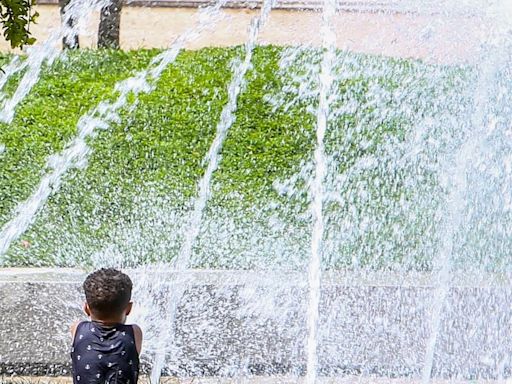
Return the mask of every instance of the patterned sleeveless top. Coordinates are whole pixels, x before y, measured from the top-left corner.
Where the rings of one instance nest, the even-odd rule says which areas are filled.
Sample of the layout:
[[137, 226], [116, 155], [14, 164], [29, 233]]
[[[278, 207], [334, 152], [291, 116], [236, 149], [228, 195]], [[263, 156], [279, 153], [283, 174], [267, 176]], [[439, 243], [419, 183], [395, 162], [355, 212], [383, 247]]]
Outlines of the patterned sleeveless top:
[[117, 324], [113, 326], [106, 326], [96, 322], [85, 321], [80, 323], [77, 327], [71, 351], [73, 378], [74, 384], [137, 384], [139, 369], [139, 358], [136, 348], [134, 333], [132, 325]]

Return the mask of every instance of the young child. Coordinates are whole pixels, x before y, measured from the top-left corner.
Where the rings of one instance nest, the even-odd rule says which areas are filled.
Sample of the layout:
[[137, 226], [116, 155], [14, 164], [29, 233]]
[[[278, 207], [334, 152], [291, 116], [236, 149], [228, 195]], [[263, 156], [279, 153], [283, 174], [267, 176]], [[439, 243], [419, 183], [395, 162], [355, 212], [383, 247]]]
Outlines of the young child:
[[90, 317], [90, 321], [78, 322], [72, 325], [71, 330], [73, 341], [71, 352], [73, 377], [74, 384], [137, 384], [139, 369], [139, 357], [142, 341], [142, 330], [136, 325], [125, 325], [126, 319], [132, 308], [131, 296], [132, 282], [126, 274], [114, 269], [100, 269], [88, 275], [83, 285], [86, 298], [84, 309], [85, 313]]

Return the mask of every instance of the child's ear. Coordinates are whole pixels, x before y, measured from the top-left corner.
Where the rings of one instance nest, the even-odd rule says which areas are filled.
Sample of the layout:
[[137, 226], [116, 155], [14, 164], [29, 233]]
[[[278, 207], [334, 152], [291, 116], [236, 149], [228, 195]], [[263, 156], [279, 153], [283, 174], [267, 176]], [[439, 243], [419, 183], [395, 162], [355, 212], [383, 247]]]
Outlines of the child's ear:
[[88, 302], [85, 302], [83, 308], [84, 311], [89, 318], [91, 316], [91, 312], [89, 307], [87, 303]]
[[133, 306], [133, 302], [129, 302], [127, 306], [125, 311], [125, 315], [128, 316], [131, 312]]

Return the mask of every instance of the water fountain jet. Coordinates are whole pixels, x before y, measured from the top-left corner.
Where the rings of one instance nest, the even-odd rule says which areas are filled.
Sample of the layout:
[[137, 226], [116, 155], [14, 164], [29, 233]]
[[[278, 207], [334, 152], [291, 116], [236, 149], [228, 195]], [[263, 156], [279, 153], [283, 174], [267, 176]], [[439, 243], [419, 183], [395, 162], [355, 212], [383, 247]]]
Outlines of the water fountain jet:
[[334, 82], [333, 69], [336, 57], [335, 47], [336, 43], [336, 38], [332, 23], [336, 10], [336, 0], [325, 0], [322, 18], [323, 54], [319, 79], [320, 86], [319, 93], [319, 101], [316, 124], [316, 147], [314, 152], [315, 174], [310, 186], [312, 199], [311, 208], [313, 219], [311, 246], [311, 257], [308, 272], [309, 300], [307, 312], [307, 353], [306, 384], [313, 384], [317, 381], [318, 361], [317, 351], [318, 343], [318, 334], [321, 288], [322, 248], [322, 244], [324, 233], [324, 219], [323, 215], [324, 199], [324, 185], [327, 169], [324, 140], [329, 121], [331, 94]]
[[[252, 20], [248, 33], [249, 37], [244, 48], [245, 52], [244, 58], [241, 63], [236, 60], [232, 63], [233, 72], [232, 79], [228, 87], [228, 101], [221, 113], [220, 120], [216, 128], [216, 134], [205, 158], [207, 166], [204, 174], [198, 183], [198, 195], [194, 200], [193, 207], [186, 225], [185, 238], [179, 253], [173, 263], [173, 270], [178, 273], [182, 273], [188, 268], [194, 245], [199, 235], [203, 214], [211, 193], [211, 184], [213, 176], [219, 165], [222, 146], [230, 128], [235, 123], [238, 98], [240, 94], [245, 89], [247, 73], [251, 67], [253, 53], [261, 28], [265, 25], [276, 0], [267, 0], [262, 5], [260, 15]], [[162, 332], [165, 336], [161, 338], [164, 347], [160, 348], [161, 352], [156, 354], [151, 374], [151, 384], [159, 382], [165, 359], [165, 345], [169, 344], [173, 332], [177, 308], [185, 289], [184, 284], [176, 284], [169, 297], [165, 300], [169, 301], [169, 307], [166, 312]]]
[[[2, 105], [0, 111], [0, 121], [7, 123], [11, 123], [15, 115], [17, 107], [24, 99], [35, 85], [39, 79], [43, 64], [51, 65], [57, 59], [60, 54], [59, 42], [63, 39], [67, 39], [78, 34], [80, 30], [85, 30], [84, 26], [87, 20], [91, 17], [92, 13], [110, 4], [110, 0], [71, 0], [65, 8], [61, 26], [55, 29], [47, 40], [42, 43], [27, 49], [27, 58], [20, 62], [19, 58], [15, 56], [8, 66], [4, 74], [0, 80], [0, 89], [4, 86], [11, 76], [28, 68], [24, 74], [11, 98], [2, 101]], [[77, 20], [78, 24], [72, 28], [70, 25], [69, 20]]]

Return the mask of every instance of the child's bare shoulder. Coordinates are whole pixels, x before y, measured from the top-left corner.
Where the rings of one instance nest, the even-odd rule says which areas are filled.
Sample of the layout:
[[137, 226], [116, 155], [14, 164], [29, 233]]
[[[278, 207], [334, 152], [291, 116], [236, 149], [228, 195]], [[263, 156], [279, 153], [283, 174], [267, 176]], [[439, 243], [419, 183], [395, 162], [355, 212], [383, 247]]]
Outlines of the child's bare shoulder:
[[142, 345], [143, 335], [141, 328], [136, 324], [133, 324], [131, 325], [133, 329], [136, 347], [138, 353], [140, 354]]
[[81, 322], [82, 321], [78, 320], [74, 322], [73, 322], [70, 327], [70, 330], [72, 338], [74, 338], [76, 331], [78, 327]]

